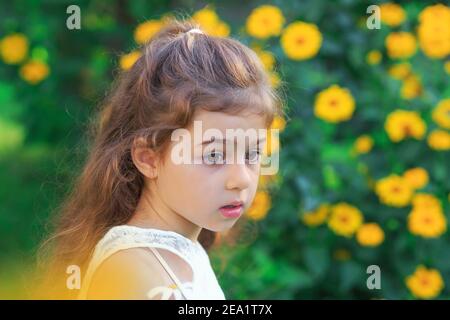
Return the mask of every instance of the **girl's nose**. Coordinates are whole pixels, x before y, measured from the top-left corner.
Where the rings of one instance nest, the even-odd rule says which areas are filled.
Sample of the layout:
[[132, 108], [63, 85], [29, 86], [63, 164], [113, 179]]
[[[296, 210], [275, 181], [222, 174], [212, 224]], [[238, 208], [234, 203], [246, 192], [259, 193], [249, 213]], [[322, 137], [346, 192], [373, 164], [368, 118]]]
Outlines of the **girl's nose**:
[[236, 163], [232, 164], [226, 164], [228, 170], [227, 175], [226, 188], [230, 190], [235, 189], [243, 190], [249, 187], [251, 182], [251, 179], [248, 171], [249, 171], [245, 163], [242, 164]]

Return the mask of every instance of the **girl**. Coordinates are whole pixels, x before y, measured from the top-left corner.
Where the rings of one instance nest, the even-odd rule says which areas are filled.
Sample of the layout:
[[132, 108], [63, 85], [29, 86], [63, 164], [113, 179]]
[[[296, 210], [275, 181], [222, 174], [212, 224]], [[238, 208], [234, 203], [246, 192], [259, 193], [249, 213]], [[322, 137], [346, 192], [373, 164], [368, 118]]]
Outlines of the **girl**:
[[[256, 190], [260, 171], [259, 146], [263, 141], [251, 140], [243, 162], [224, 163], [223, 146], [233, 142], [218, 136], [190, 144], [192, 154], [200, 154], [201, 163], [177, 163], [174, 159], [175, 142], [171, 138], [176, 130], [183, 128], [191, 137], [195, 135], [194, 124], [200, 122], [203, 130], [213, 130], [226, 136], [227, 129], [267, 129], [280, 109], [279, 99], [273, 91], [263, 67], [255, 53], [238, 41], [206, 35], [194, 24], [173, 20], [146, 44], [140, 57], [130, 70], [123, 72], [115, 88], [101, 111], [91, 151], [81, 174], [58, 219], [56, 232], [44, 245], [52, 244], [51, 285], [45, 289], [54, 298], [77, 297], [81, 299], [225, 299], [224, 294], [215, 276], [206, 252], [214, 240], [215, 233], [229, 229], [252, 203]], [[80, 268], [82, 276], [81, 290], [74, 290], [69, 284], [68, 266]], [[211, 152], [203, 152], [206, 146]]]

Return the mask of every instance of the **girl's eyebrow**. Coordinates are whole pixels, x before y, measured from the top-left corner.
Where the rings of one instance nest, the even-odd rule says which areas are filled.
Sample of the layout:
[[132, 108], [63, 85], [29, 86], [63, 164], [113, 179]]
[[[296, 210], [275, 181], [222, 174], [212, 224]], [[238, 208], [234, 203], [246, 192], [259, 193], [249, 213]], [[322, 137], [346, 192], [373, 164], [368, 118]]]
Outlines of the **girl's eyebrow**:
[[[215, 139], [214, 137], [209, 140], [206, 140], [199, 144], [200, 145], [204, 145], [209, 144], [213, 142], [220, 142], [224, 143], [228, 141], [232, 142], [231, 141], [226, 139]], [[259, 144], [262, 142], [263, 142], [267, 139], [265, 138], [261, 138], [263, 139], [257, 139], [256, 143]]]

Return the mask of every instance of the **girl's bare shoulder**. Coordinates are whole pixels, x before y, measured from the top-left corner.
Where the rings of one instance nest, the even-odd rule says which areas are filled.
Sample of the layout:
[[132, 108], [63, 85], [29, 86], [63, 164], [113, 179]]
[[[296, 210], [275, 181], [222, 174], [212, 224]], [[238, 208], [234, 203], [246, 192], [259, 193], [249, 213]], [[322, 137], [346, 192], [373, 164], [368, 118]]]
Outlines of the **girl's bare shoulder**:
[[[173, 285], [173, 281], [158, 259], [149, 248], [140, 247], [121, 250], [113, 254], [102, 262], [96, 270], [92, 278], [87, 295], [88, 299], [148, 299], [147, 293], [152, 289], [156, 287], [169, 287]], [[176, 254], [164, 249], [156, 249], [164, 260], [181, 282], [193, 282], [193, 271], [188, 263], [182, 258]], [[161, 298], [156, 295], [156, 299]]]

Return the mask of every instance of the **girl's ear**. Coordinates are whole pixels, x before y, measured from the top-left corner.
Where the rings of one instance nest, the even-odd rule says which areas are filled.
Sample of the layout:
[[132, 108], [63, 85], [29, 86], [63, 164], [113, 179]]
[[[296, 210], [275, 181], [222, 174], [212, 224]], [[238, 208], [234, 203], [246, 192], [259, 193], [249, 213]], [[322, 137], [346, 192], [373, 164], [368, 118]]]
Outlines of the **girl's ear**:
[[148, 178], [153, 179], [157, 177], [157, 171], [159, 159], [155, 151], [148, 147], [147, 140], [141, 137], [135, 139], [131, 152], [132, 161], [137, 168], [144, 176]]

